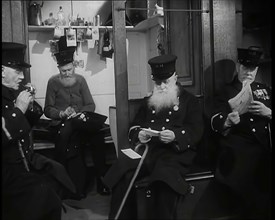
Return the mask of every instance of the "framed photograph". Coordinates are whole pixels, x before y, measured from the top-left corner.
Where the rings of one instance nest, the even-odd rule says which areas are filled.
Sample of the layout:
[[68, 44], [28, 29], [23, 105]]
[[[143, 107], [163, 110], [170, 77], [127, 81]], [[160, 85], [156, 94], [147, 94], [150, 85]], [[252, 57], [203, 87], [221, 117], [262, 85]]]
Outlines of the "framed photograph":
[[67, 43], [68, 48], [70, 46], [77, 46], [76, 37], [76, 29], [70, 28], [65, 28], [65, 32]]

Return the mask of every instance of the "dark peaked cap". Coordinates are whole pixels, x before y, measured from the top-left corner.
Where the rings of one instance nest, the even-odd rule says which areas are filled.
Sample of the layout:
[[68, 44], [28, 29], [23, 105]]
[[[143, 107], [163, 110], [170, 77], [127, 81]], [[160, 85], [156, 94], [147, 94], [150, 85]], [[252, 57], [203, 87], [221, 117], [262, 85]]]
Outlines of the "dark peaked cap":
[[168, 55], [163, 55], [154, 57], [149, 60], [148, 63], [151, 67], [152, 73], [152, 79], [155, 80], [163, 80], [167, 79], [173, 75], [175, 71], [175, 65], [177, 57], [178, 56], [166, 54]]
[[262, 54], [262, 51], [257, 47], [249, 47], [248, 49], [238, 48], [238, 61], [239, 63], [244, 65], [245, 66], [253, 67], [258, 66], [260, 62], [260, 58]]
[[58, 50], [59, 52], [55, 54], [57, 62], [60, 67], [61, 64], [61, 66], [71, 62], [73, 62], [74, 58], [73, 60], [74, 53], [76, 49], [77, 48], [73, 46], [67, 47], [67, 43], [66, 36], [61, 36], [58, 42]]
[[18, 43], [10, 42], [2, 42], [2, 65], [3, 65], [16, 68], [28, 68], [32, 66], [30, 64], [25, 62], [25, 55], [26, 45]]

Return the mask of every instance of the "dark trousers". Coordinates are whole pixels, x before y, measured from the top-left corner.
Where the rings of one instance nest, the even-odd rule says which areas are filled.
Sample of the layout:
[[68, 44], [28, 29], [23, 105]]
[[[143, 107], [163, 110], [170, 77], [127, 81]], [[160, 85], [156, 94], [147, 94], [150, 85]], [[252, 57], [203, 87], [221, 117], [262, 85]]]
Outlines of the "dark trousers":
[[2, 219], [9, 220], [14, 220], [12, 219], [21, 220], [61, 220], [61, 215], [62, 203], [57, 191], [58, 191], [57, 186], [55, 181], [45, 174], [41, 175], [36, 173], [26, 171], [23, 164], [4, 164], [2, 170]]
[[[124, 206], [119, 216], [119, 219], [140, 219], [140, 216], [146, 216], [146, 219], [175, 219], [177, 209], [178, 201], [180, 195], [170, 188], [166, 183], [158, 181], [151, 184], [148, 188], [140, 189], [136, 189], [133, 187], [129, 194]], [[122, 178], [116, 185], [113, 189], [112, 194], [110, 211], [109, 215], [109, 219], [114, 219], [122, 201], [131, 179], [133, 175], [133, 172], [129, 172], [122, 177]], [[150, 190], [150, 198], [137, 196], [137, 190]], [[147, 213], [138, 213], [138, 210], [143, 210]], [[141, 208], [141, 209], [137, 207], [142, 205], [145, 209]], [[149, 202], [145, 200], [150, 200]]]
[[84, 159], [84, 153], [91, 152], [95, 167], [97, 177], [99, 178], [105, 174], [107, 167], [105, 161], [105, 147], [104, 136], [103, 132], [100, 132], [100, 126], [95, 127], [90, 124], [84, 124], [78, 123], [74, 123], [74, 121], [79, 119], [73, 119], [64, 122], [55, 128], [57, 133], [55, 147], [56, 145], [56, 154], [55, 159], [66, 167], [68, 173], [75, 185], [78, 193], [84, 193], [85, 189], [86, 181], [86, 167]]
[[268, 146], [260, 145], [260, 143], [253, 139], [235, 135], [228, 135], [227, 138], [220, 140], [220, 146], [221, 150], [218, 159], [216, 174], [216, 179], [220, 182], [226, 185], [240, 196], [243, 200], [243, 209], [245, 218], [250, 219], [270, 219], [271, 213], [271, 164], [271, 153], [268, 148]]

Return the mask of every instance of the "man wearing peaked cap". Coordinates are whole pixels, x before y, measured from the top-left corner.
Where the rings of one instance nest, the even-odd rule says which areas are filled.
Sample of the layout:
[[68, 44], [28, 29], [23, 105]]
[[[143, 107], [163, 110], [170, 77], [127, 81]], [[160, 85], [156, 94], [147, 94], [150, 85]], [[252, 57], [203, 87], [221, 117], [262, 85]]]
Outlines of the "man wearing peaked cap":
[[247, 49], [241, 48], [236, 49], [238, 50], [238, 61], [239, 63], [244, 65], [245, 66], [251, 67], [255, 67], [259, 65], [261, 56], [262, 56], [262, 52], [260, 48], [258, 47], [252, 46]]
[[176, 70], [175, 69], [175, 65], [177, 57], [174, 55], [161, 55], [163, 56], [158, 56], [153, 58], [148, 61], [148, 63], [151, 67], [152, 73], [152, 79], [155, 80], [161, 80], [166, 79], [172, 76]]
[[[139, 143], [148, 144], [148, 152], [137, 178], [137, 181], [144, 177], [148, 177], [149, 181], [149, 188], [151, 192], [150, 204], [155, 204], [146, 208], [147, 219], [176, 219], [178, 203], [176, 198], [183, 197], [190, 192], [190, 188], [189, 184], [185, 182], [185, 176], [194, 157], [196, 147], [202, 136], [204, 127], [202, 117], [202, 112], [199, 104], [194, 95], [188, 92], [177, 82], [176, 67], [176, 61], [177, 57], [174, 55], [162, 55], [152, 58], [148, 62], [151, 68], [151, 74], [154, 85], [153, 92], [149, 97], [145, 97], [137, 114], [129, 129], [129, 141], [133, 149]], [[139, 160], [132, 160], [122, 155], [110, 169], [103, 180], [112, 190], [111, 208], [110, 209], [109, 218], [112, 219], [117, 215], [124, 195], [120, 192], [125, 192], [136, 168]], [[124, 207], [119, 215], [119, 219], [138, 219], [136, 203], [143, 202], [136, 199], [133, 187], [126, 202]], [[156, 132], [149, 132], [145, 129], [154, 130]], [[177, 216], [179, 220], [182, 217]]]
[[89, 140], [90, 148], [86, 149], [92, 151], [92, 155], [94, 159], [98, 179], [97, 189], [100, 194], [109, 194], [108, 189], [101, 183], [101, 177], [105, 174], [107, 167], [105, 163], [104, 138], [103, 133], [100, 131], [107, 117], [95, 113], [95, 104], [86, 80], [82, 75], [76, 73], [74, 62], [74, 54], [76, 47], [68, 47], [67, 44], [66, 36], [61, 36], [58, 42], [59, 52], [55, 54], [59, 73], [52, 76], [48, 81], [46, 93], [44, 112], [45, 116], [51, 119], [51, 127], [56, 136], [55, 146], [56, 160], [65, 166], [77, 189], [77, 195], [74, 197], [80, 199], [85, 196], [86, 176], [86, 169], [82, 152], [82, 139]]
[[2, 65], [3, 65], [16, 68], [27, 68], [31, 67], [31, 65], [25, 62], [24, 59], [26, 47], [26, 45], [18, 43], [8, 42], [3, 42], [2, 45]]
[[[42, 108], [34, 99], [34, 93], [30, 91], [21, 85], [24, 78], [23, 69], [32, 66], [24, 60], [26, 45], [12, 42], [2, 42], [2, 146], [1, 150], [2, 160], [2, 214], [3, 219], [31, 220], [44, 219], [61, 219], [61, 210], [62, 206], [59, 192], [63, 190], [70, 190], [74, 191], [74, 186], [61, 164], [34, 152], [30, 141], [30, 132], [33, 126], [39, 119], [43, 113]], [[52, 174], [56, 178], [51, 178]], [[61, 184], [67, 188], [63, 188]]]
[[[271, 184], [271, 151], [272, 147], [271, 132], [272, 107], [271, 92], [271, 88], [264, 84], [254, 81], [258, 70], [262, 53], [259, 47], [252, 46], [246, 49], [238, 48], [238, 62], [236, 65], [237, 74], [231, 83], [225, 86], [224, 90], [220, 94], [217, 100], [211, 120], [212, 129], [217, 133], [221, 134], [219, 141], [220, 145], [220, 152], [218, 159], [216, 174], [216, 179], [228, 186], [233, 190], [240, 195], [243, 200], [243, 219], [270, 219], [271, 203], [270, 204]], [[248, 103], [248, 107], [246, 111], [235, 110], [230, 107], [228, 101], [237, 95], [242, 89], [245, 84], [251, 91], [252, 100]]]

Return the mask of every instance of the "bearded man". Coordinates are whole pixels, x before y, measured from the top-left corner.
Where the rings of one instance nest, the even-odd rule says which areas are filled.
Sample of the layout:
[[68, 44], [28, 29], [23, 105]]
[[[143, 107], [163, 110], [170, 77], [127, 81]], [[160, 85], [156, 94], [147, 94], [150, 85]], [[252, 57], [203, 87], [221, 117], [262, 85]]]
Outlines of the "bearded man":
[[109, 194], [108, 190], [103, 186], [101, 179], [107, 169], [105, 162], [104, 139], [104, 134], [100, 130], [107, 117], [94, 113], [95, 109], [95, 104], [86, 81], [84, 77], [75, 73], [74, 58], [75, 47], [67, 47], [66, 36], [62, 36], [58, 42], [59, 52], [55, 54], [60, 74], [53, 75], [49, 80], [47, 86], [44, 112], [45, 116], [51, 119], [51, 129], [55, 130], [56, 138], [55, 146], [56, 152], [55, 159], [66, 167], [68, 172], [76, 186], [78, 192], [76, 198], [80, 199], [85, 197], [86, 173], [86, 167], [84, 163], [81, 146], [83, 145], [83, 139], [90, 144], [89, 148], [92, 152], [93, 160], [95, 164], [97, 179], [97, 189], [100, 194]]
[[[129, 130], [129, 140], [133, 147], [140, 143], [148, 143], [148, 152], [137, 177], [137, 181], [144, 177], [148, 179], [151, 195], [152, 206], [148, 207], [150, 213], [147, 219], [175, 219], [177, 215], [177, 211], [178, 199], [190, 192], [190, 185], [185, 180], [185, 176], [190, 166], [195, 155], [196, 146], [200, 140], [202, 136], [204, 128], [201, 109], [197, 99], [183, 88], [177, 81], [177, 76], [175, 70], [175, 66], [177, 57], [173, 55], [163, 55], [152, 58], [148, 62], [151, 67], [154, 86], [153, 92], [151, 96], [145, 97], [141, 106]], [[120, 208], [124, 195], [139, 161], [139, 159], [131, 159], [122, 154], [114, 165], [109, 170], [104, 178], [104, 183], [112, 189], [111, 209], [109, 215], [110, 220], [117, 216], [120, 219], [138, 219], [135, 191], [131, 190], [123, 208]], [[158, 136], [153, 136], [143, 128], [157, 130]], [[117, 210], [121, 209], [119, 216]]]

